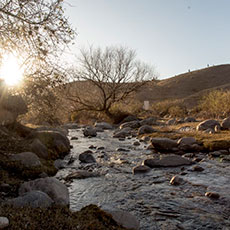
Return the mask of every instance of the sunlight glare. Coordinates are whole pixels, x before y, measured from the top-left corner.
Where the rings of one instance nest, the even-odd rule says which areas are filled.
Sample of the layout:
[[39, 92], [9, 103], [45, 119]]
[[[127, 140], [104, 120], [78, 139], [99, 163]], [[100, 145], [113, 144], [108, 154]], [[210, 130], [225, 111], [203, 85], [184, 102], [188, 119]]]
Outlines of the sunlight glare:
[[23, 77], [23, 69], [21, 68], [20, 67], [18, 60], [15, 56], [11, 55], [8, 55], [3, 58], [2, 66], [0, 70], [0, 78], [4, 80], [6, 84], [10, 86], [14, 86], [18, 84], [19, 84]]

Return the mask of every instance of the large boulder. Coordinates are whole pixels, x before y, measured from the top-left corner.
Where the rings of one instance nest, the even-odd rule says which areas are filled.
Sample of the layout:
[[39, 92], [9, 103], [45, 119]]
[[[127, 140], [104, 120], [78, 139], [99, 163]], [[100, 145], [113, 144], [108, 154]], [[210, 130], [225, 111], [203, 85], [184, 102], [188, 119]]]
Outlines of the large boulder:
[[37, 138], [42, 144], [46, 146], [51, 154], [51, 158], [56, 158], [63, 155], [68, 153], [70, 150], [70, 142], [68, 138], [66, 136], [59, 132], [55, 131], [37, 131], [35, 134], [35, 138]]
[[12, 112], [5, 109], [0, 106], [0, 125], [7, 125], [12, 124], [16, 121], [17, 115], [13, 113]]
[[159, 150], [163, 150], [167, 151], [172, 150], [178, 146], [177, 142], [174, 140], [167, 138], [152, 138], [151, 141], [152, 144], [155, 149]]
[[109, 130], [113, 129], [113, 126], [110, 124], [106, 122], [97, 122], [96, 124], [95, 122], [95, 127], [98, 128], [100, 128], [104, 130]]
[[35, 208], [46, 208], [51, 206], [54, 202], [47, 194], [41, 191], [37, 191], [35, 190], [24, 194], [21, 196], [12, 199], [7, 201], [6, 204], [12, 205], [18, 207], [27, 207], [29, 206]]
[[176, 155], [170, 155], [162, 157], [159, 159], [154, 159], [156, 158], [151, 159], [147, 159], [144, 161], [144, 165], [146, 165], [151, 168], [164, 167], [174, 167], [186, 165], [191, 165], [193, 162], [186, 158]]
[[226, 118], [221, 122], [221, 125], [222, 129], [229, 130], [230, 128], [230, 117]]
[[30, 150], [34, 153], [40, 158], [44, 159], [48, 159], [49, 157], [49, 152], [47, 148], [40, 140], [36, 138], [37, 139], [34, 139], [30, 145]]
[[214, 130], [216, 126], [220, 126], [220, 123], [216, 120], [208, 119], [210, 120], [206, 120], [198, 124], [196, 128], [198, 132], [199, 131], [202, 131], [210, 129]]
[[27, 111], [27, 104], [26, 106], [25, 102], [20, 95], [8, 95], [1, 97], [1, 99], [0, 106], [8, 111], [9, 111], [16, 115], [17, 116], [21, 114], [25, 114]]
[[138, 135], [147, 134], [153, 133], [156, 132], [151, 126], [147, 125], [145, 125], [141, 126], [138, 130]]
[[30, 152], [24, 152], [17, 154], [13, 154], [10, 156], [10, 160], [18, 162], [23, 166], [27, 168], [39, 167], [42, 165], [40, 161], [38, 156], [34, 153]]
[[60, 205], [69, 205], [69, 195], [68, 188], [62, 183], [55, 178], [51, 177], [47, 177], [45, 178], [41, 178], [34, 180], [26, 182], [25, 182], [20, 186], [19, 191], [19, 195], [21, 196], [28, 192], [30, 192], [36, 190], [41, 191], [45, 193], [53, 200], [55, 204]]
[[[13, 124], [16, 120], [19, 114], [25, 114], [27, 111], [27, 107], [24, 101], [20, 95], [10, 95], [4, 87], [3, 86], [1, 81], [0, 83], [0, 88], [1, 86], [0, 93], [1, 98], [0, 103], [0, 125], [6, 125]], [[4, 93], [1, 92], [4, 90]]]

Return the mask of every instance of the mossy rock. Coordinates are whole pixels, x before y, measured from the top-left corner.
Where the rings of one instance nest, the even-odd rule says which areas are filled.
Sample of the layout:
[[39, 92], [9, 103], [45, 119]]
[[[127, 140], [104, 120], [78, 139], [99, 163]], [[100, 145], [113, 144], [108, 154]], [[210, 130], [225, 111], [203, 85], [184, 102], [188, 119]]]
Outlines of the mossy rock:
[[230, 147], [230, 140], [207, 140], [203, 142], [203, 145], [206, 150], [211, 151], [220, 150], [229, 149]]

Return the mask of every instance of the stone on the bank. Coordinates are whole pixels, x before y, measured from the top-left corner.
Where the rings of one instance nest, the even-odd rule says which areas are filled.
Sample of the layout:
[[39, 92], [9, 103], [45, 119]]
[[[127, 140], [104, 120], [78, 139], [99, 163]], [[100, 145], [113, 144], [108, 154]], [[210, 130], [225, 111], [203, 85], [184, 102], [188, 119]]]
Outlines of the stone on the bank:
[[9, 226], [9, 219], [6, 217], [0, 217], [0, 229], [3, 229]]
[[25, 167], [29, 168], [38, 167], [42, 165], [40, 161], [38, 156], [34, 153], [30, 152], [22, 152], [24, 153], [14, 154], [10, 156], [10, 160], [19, 162], [21, 164]]
[[228, 129], [226, 130], [230, 129], [230, 117], [228, 117], [224, 119], [221, 123], [221, 124], [222, 129], [226, 129], [224, 130]]
[[60, 205], [69, 205], [69, 195], [68, 188], [62, 183], [55, 178], [53, 177], [48, 177], [44, 178], [41, 178], [34, 180], [26, 182], [25, 182], [20, 186], [19, 191], [19, 195], [21, 196], [28, 192], [35, 191], [33, 190], [38, 190], [43, 192], [47, 194], [54, 202], [55, 204]]
[[196, 122], [196, 119], [193, 117], [186, 117], [184, 120], [185, 123], [194, 122]]
[[37, 139], [34, 139], [30, 146], [31, 151], [35, 153], [38, 157], [44, 159], [48, 159], [49, 157], [48, 149], [47, 148], [40, 140], [36, 138]]
[[96, 124], [95, 122], [95, 127], [98, 128], [100, 128], [104, 130], [108, 130], [113, 129], [113, 126], [110, 124], [106, 122], [97, 122]]
[[180, 145], [190, 145], [197, 144], [196, 139], [193, 137], [184, 137], [180, 139], [179, 139], [177, 143]]
[[198, 132], [199, 131], [202, 131], [210, 129], [214, 130], [215, 128], [215, 126], [220, 126], [220, 123], [216, 120], [208, 119], [210, 120], [206, 120], [198, 124], [196, 128]]
[[150, 167], [150, 168], [161, 167], [174, 167], [186, 165], [190, 165], [194, 163], [190, 160], [180, 156], [176, 155], [167, 155], [169, 156], [164, 156], [159, 159], [147, 159], [144, 161], [144, 165], [146, 165]]
[[96, 162], [95, 158], [94, 157], [90, 152], [86, 151], [80, 154], [79, 155], [79, 160], [83, 163], [92, 163]]
[[167, 121], [167, 125], [173, 125], [177, 124], [177, 121], [174, 117], [173, 119], [171, 119]]
[[171, 150], [176, 147], [178, 146], [177, 142], [174, 140], [167, 138], [153, 138], [152, 137], [151, 142], [155, 149], [160, 150]]
[[141, 126], [148, 125], [148, 126], [157, 125], [157, 118], [155, 117], [150, 117], [148, 118], [147, 118], [143, 120], [140, 121], [140, 124]]
[[140, 127], [140, 122], [138, 121], [129, 121], [131, 122], [126, 122], [120, 125], [120, 129], [128, 128], [135, 129]]
[[36, 138], [40, 140], [40, 142], [46, 146], [50, 152], [57, 155], [64, 154], [68, 153], [70, 150], [70, 142], [68, 138], [64, 135], [61, 133], [56, 131], [52, 131], [48, 130], [49, 131], [37, 131], [35, 135]]
[[41, 191], [38, 191], [34, 190], [26, 193], [23, 195], [16, 198], [14, 198], [6, 202], [7, 204], [12, 205], [18, 207], [28, 207], [38, 208], [38, 207], [42, 208], [46, 208], [51, 206], [54, 202], [47, 194]]
[[138, 135], [147, 134], [153, 133], [156, 131], [150, 126], [148, 125], [145, 125], [141, 126], [138, 130]]
[[137, 174], [149, 172], [150, 171], [150, 167], [149, 167], [145, 165], [139, 165], [135, 167], [134, 167], [132, 171], [133, 171], [133, 174]]
[[96, 137], [97, 136], [97, 132], [96, 129], [90, 126], [89, 126], [85, 127], [85, 129], [83, 131], [84, 136], [87, 137]]
[[139, 120], [136, 116], [132, 115], [130, 115], [126, 117], [119, 123], [121, 124], [132, 121], [139, 121]]
[[117, 211], [110, 210], [106, 210], [107, 213], [111, 214], [114, 220], [119, 224], [128, 229], [133, 230], [139, 230], [140, 228], [140, 224], [136, 217], [129, 213], [129, 212], [117, 210]]

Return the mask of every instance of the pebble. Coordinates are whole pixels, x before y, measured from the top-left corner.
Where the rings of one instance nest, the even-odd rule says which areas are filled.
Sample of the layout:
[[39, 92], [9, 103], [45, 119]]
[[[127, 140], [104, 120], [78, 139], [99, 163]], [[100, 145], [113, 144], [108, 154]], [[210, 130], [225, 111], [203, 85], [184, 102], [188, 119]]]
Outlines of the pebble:
[[204, 171], [204, 168], [200, 166], [196, 165], [193, 167], [193, 171], [201, 172]]
[[9, 226], [9, 219], [5, 217], [0, 217], [0, 229], [1, 229], [5, 228]]
[[116, 151], [121, 152], [129, 152], [130, 150], [123, 148], [117, 148]]
[[173, 176], [170, 181], [170, 184], [173, 185], [179, 185], [184, 181], [181, 177], [177, 176]]
[[143, 165], [139, 165], [135, 167], [134, 167], [132, 171], [133, 171], [133, 174], [145, 173], [149, 171], [150, 171], [150, 167]]
[[214, 192], [206, 192], [205, 195], [207, 197], [215, 199], [219, 199], [220, 197], [220, 195], [218, 193]]
[[140, 142], [138, 141], [136, 141], [132, 144], [135, 146], [140, 146]]

